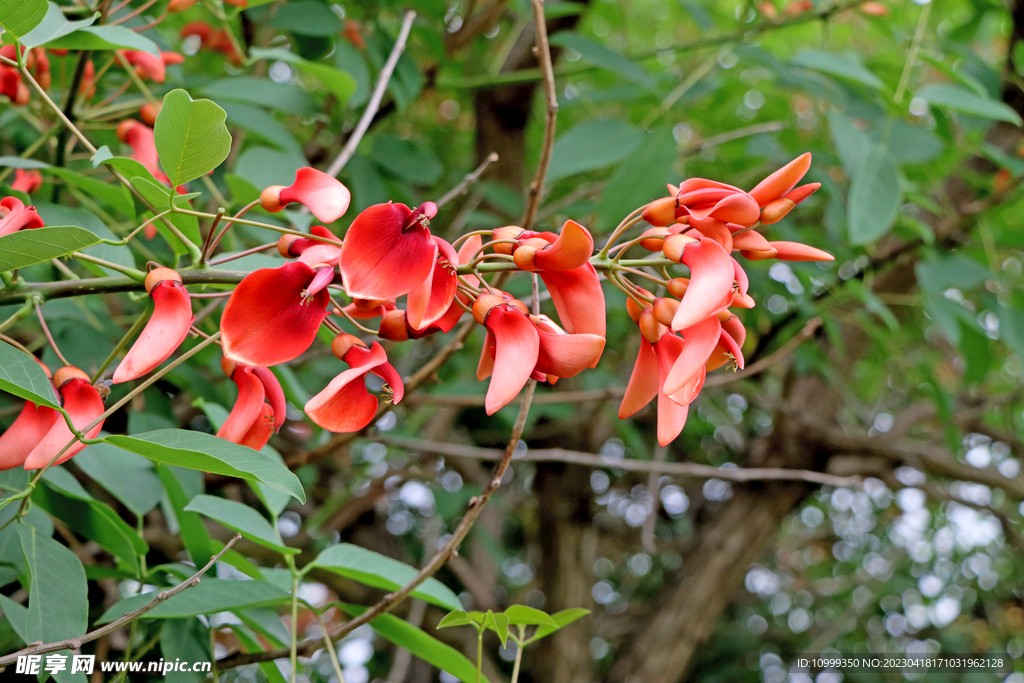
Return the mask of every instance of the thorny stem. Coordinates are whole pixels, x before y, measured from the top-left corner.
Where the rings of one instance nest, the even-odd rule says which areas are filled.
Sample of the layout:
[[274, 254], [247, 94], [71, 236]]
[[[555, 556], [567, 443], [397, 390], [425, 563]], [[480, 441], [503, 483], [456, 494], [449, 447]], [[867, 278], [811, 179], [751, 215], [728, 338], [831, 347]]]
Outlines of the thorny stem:
[[46, 323], [42, 312], [39, 298], [36, 298], [34, 302], [35, 311], [45, 336], [50, 346], [64, 366], [69, 366], [70, 364], [59, 349]]

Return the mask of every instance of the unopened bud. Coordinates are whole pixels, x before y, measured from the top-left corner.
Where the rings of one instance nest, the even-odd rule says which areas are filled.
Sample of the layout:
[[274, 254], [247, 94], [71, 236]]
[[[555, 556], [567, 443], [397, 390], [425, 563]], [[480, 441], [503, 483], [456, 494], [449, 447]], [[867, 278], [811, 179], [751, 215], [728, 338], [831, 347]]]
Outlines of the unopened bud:
[[358, 346], [366, 348], [366, 344], [362, 340], [355, 336], [347, 333], [341, 333], [335, 337], [331, 344], [331, 348], [332, 352], [338, 359], [343, 360], [348, 351], [354, 346]]
[[[523, 234], [524, 230], [518, 226], [506, 226], [492, 230], [492, 240], [517, 240]], [[505, 243], [493, 245], [494, 252], [508, 255], [512, 255], [516, 245]]]
[[516, 266], [522, 270], [531, 272], [539, 270], [535, 265], [537, 249], [532, 246], [518, 246], [513, 253], [513, 258]]
[[77, 379], [81, 379], [89, 381], [89, 375], [74, 366], [65, 366], [55, 371], [53, 378], [53, 383], [58, 389], [70, 381]]
[[168, 280], [172, 280], [181, 283], [182, 279], [179, 273], [169, 268], [163, 267], [158, 267], [149, 272], [145, 279], [145, 286], [147, 293], [151, 293], [153, 289], [161, 282]]
[[645, 249], [652, 252], [660, 252], [663, 246], [665, 237], [670, 233], [668, 227], [653, 227], [644, 231], [641, 236], [647, 238], [642, 240], [638, 243]]
[[667, 326], [671, 326], [673, 318], [680, 304], [678, 300], [670, 298], [656, 298], [653, 307], [653, 314], [655, 319], [661, 324]]
[[667, 288], [670, 294], [678, 299], [682, 299], [682, 298], [687, 290], [690, 280], [684, 277], [670, 279], [667, 284]]
[[662, 335], [662, 329], [655, 317], [652, 308], [645, 308], [641, 314], [639, 320], [639, 327], [642, 335], [649, 343], [654, 344], [660, 340]]
[[277, 246], [277, 250], [282, 257], [288, 258], [292, 258], [297, 255], [292, 250], [293, 245], [296, 240], [301, 239], [298, 235], [290, 234], [283, 234], [279, 239]]
[[277, 185], [268, 187], [261, 192], [260, 199], [261, 207], [268, 212], [275, 213], [283, 210], [285, 205], [280, 202], [280, 194], [284, 186]]
[[132, 119], [127, 119], [120, 122], [117, 128], [116, 133], [119, 140], [123, 142], [127, 142], [127, 137], [131, 129], [140, 124]]
[[650, 203], [644, 210], [641, 218], [651, 225], [657, 227], [666, 227], [676, 222], [676, 210], [678, 202], [675, 196], [657, 199]]
[[681, 262], [684, 250], [689, 245], [697, 242], [696, 238], [681, 234], [676, 234], [668, 236], [665, 240], [662, 251], [665, 257], [670, 260], [677, 263]]
[[384, 339], [397, 342], [406, 341], [410, 338], [406, 321], [406, 312], [401, 309], [392, 309], [383, 313], [380, 325], [377, 335]]
[[776, 223], [786, 216], [796, 205], [793, 201], [785, 197], [781, 197], [770, 202], [762, 209], [760, 220], [763, 225], [770, 225]]
[[140, 117], [145, 124], [151, 127], [155, 125], [155, 122], [160, 110], [161, 104], [146, 103], [141, 106], [139, 111]]
[[504, 302], [502, 298], [496, 295], [487, 293], [489, 294], [481, 294], [474, 303], [472, 307], [472, 312], [475, 320], [481, 325], [485, 324], [486, 318], [491, 310]]

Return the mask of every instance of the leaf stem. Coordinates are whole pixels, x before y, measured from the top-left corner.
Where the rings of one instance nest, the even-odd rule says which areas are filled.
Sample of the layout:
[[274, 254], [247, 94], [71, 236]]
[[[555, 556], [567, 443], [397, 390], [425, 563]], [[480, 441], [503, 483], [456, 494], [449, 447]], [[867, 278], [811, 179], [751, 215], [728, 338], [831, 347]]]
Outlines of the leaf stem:
[[36, 298], [34, 302], [35, 311], [45, 336], [50, 346], [64, 366], [71, 365], [60, 351], [45, 321], [40, 304], [40, 299]]
[[121, 351], [127, 346], [129, 342], [141, 329], [150, 318], [149, 311], [139, 316], [132, 326], [124, 335], [95, 373], [91, 379], [94, 385], [102, 376], [105, 371]]

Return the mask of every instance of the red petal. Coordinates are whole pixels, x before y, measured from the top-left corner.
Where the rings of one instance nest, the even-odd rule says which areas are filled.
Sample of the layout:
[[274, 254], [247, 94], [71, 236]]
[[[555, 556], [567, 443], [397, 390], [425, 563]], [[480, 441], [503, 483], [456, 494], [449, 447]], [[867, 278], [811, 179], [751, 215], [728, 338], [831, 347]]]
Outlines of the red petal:
[[345, 238], [341, 256], [341, 269], [346, 291], [352, 298], [394, 299], [410, 291], [429, 277], [433, 269], [437, 247], [430, 237], [429, 231], [423, 228], [414, 228], [402, 233], [402, 226], [412, 212], [405, 205], [389, 203], [369, 207], [354, 220]]
[[658, 360], [653, 347], [648, 341], [641, 336], [639, 352], [627, 388], [620, 406], [618, 415], [620, 419], [628, 418], [644, 407], [659, 393]]
[[725, 222], [712, 218], [699, 219], [691, 217], [690, 223], [700, 234], [717, 242], [721, 245], [726, 252], [731, 252], [733, 248], [733, 240], [732, 233]]
[[399, 373], [387, 360], [387, 356], [383, 347], [375, 341], [369, 349], [355, 345], [344, 355], [344, 360], [354, 368], [368, 370], [382, 379], [390, 387], [392, 394], [392, 402], [398, 404], [404, 396], [404, 384]]
[[[104, 411], [103, 400], [97, 389], [84, 380], [76, 378], [65, 383], [59, 390], [63, 400], [63, 406], [76, 429], [81, 430], [101, 415]], [[47, 465], [74, 437], [63, 418], [55, 420], [52, 426], [27, 457], [24, 466], [26, 470], [38, 469]], [[77, 442], [67, 449], [54, 464], [59, 464], [66, 461], [86, 447], [85, 443]], [[102, 421], [83, 436], [89, 439], [94, 438], [102, 428]]]
[[758, 204], [762, 208], [772, 201], [783, 196], [795, 187], [796, 183], [806, 174], [810, 167], [812, 159], [811, 153], [805, 153], [792, 161], [763, 180], [754, 188], [749, 193]]
[[186, 337], [194, 319], [189, 294], [181, 284], [172, 280], [164, 280], [156, 285], [151, 293], [154, 303], [154, 312], [141, 334], [114, 373], [113, 380], [115, 384], [133, 380], [150, 372], [166, 360], [180, 345]]
[[332, 380], [327, 387], [307, 402], [304, 408], [305, 412], [315, 424], [329, 431], [336, 432], [353, 432], [358, 431], [369, 424], [375, 415], [378, 404], [377, 398], [367, 392], [364, 381], [367, 369], [362, 366], [344, 371]]
[[529, 379], [536, 364], [539, 351], [539, 335], [536, 328], [525, 314], [502, 305], [490, 310], [484, 325], [494, 334], [495, 344], [494, 370], [485, 399], [485, 408], [488, 415], [495, 413], [514, 399]]
[[249, 429], [238, 443], [241, 445], [246, 446], [255, 450], [259, 450], [263, 448], [269, 440], [270, 436], [275, 432], [274, 426], [275, 422], [274, 413], [274, 409], [268, 403], [263, 403], [260, 407], [259, 413]]
[[790, 261], [833, 261], [835, 257], [826, 252], [804, 244], [791, 242], [779, 241], [768, 242], [771, 248], [777, 251], [776, 259]]
[[682, 182], [679, 186], [676, 193], [677, 197], [697, 190], [710, 189], [714, 189], [727, 190], [735, 192], [743, 192], [740, 188], [730, 185], [702, 178], [691, 178]]
[[221, 326], [224, 354], [234, 360], [250, 365], [271, 366], [289, 361], [306, 351], [312, 343], [324, 317], [329, 299], [327, 290], [321, 290], [307, 303], [303, 303], [302, 293], [314, 277], [314, 270], [302, 262], [292, 262], [275, 269], [260, 269], [245, 277], [229, 298], [221, 320]]
[[337, 266], [340, 260], [341, 248], [334, 245], [320, 243], [316, 243], [305, 248], [296, 260], [312, 267], [322, 264]]
[[580, 267], [569, 271], [541, 271], [539, 274], [550, 293], [562, 327], [571, 334], [594, 334], [602, 337], [606, 337], [605, 302], [603, 291], [595, 269], [591, 264], [587, 263]]
[[676, 331], [690, 327], [705, 318], [718, 308], [724, 297], [732, 291], [735, 274], [733, 262], [728, 253], [714, 240], [704, 238], [697, 243], [689, 245], [683, 251], [682, 262], [691, 269], [690, 282], [672, 321], [672, 329]]
[[448, 242], [436, 236], [430, 236], [438, 248], [432, 275], [407, 293], [407, 318], [409, 326], [417, 330], [425, 328], [442, 317], [453, 304], [458, 282], [456, 272], [458, 262], [458, 254]]
[[538, 329], [540, 343], [535, 371], [563, 378], [573, 377], [585, 369], [594, 367], [599, 360], [605, 345], [605, 338], [590, 334], [561, 334]]
[[482, 349], [476, 373], [477, 379], [481, 381], [490, 377], [493, 373], [495, 356], [495, 341], [493, 333], [488, 328]]
[[734, 235], [733, 242], [734, 249], [746, 251], [767, 251], [772, 248], [764, 236], [753, 230], [751, 230], [740, 234]]
[[351, 200], [351, 193], [342, 183], [332, 176], [312, 168], [304, 167], [297, 171], [294, 183], [290, 186], [282, 189], [280, 193], [281, 204], [296, 202], [302, 203], [319, 220], [326, 223], [334, 222], [346, 212]]
[[[685, 424], [688, 413], [688, 406], [678, 403], [661, 391], [658, 391], [658, 424], [657, 433], [659, 445], [666, 446], [680, 434]], [[682, 350], [683, 343], [680, 338], [672, 334], [664, 335], [654, 348], [658, 366], [658, 379], [659, 385], [663, 385], [667, 373], [675, 362]]]
[[708, 214], [712, 217], [725, 222], [749, 226], [756, 222], [760, 216], [760, 211], [755, 200], [745, 193], [735, 193], [718, 202]]
[[153, 129], [143, 124], [139, 123], [130, 128], [126, 135], [126, 140], [133, 150], [133, 157], [140, 163], [152, 174], [159, 179], [161, 172], [159, 166], [159, 159], [155, 145]]
[[554, 243], [550, 246], [537, 252], [535, 258], [535, 265], [542, 270], [552, 270], [565, 271], [575, 269], [585, 265], [593, 253], [594, 247], [593, 238], [586, 228], [572, 220], [567, 220]]
[[147, 52], [131, 50], [126, 50], [122, 52], [128, 63], [136, 67], [136, 70], [143, 79], [147, 78], [157, 83], [164, 83], [166, 77], [164, 60]]
[[264, 390], [264, 394], [272, 409], [273, 427], [273, 432], [278, 432], [286, 419], [287, 403], [283, 390], [277, 378], [267, 367], [253, 367], [253, 372], [260, 380]]
[[809, 183], [794, 189], [786, 194], [785, 197], [796, 204], [800, 203], [820, 188], [821, 184], [819, 183]]
[[24, 207], [20, 201], [15, 200], [21, 206], [17, 206], [10, 211], [7, 215], [0, 219], [0, 236], [11, 234], [22, 229], [32, 229], [44, 227], [44, 223], [38, 214], [34, 206]]
[[251, 366], [241, 365], [236, 368], [232, 375], [232, 379], [238, 387], [238, 395], [231, 411], [219, 430], [216, 436], [235, 443], [240, 443], [253, 426], [262, 413], [265, 397], [264, 386], [260, 379], [254, 372], [255, 368]]
[[27, 402], [18, 417], [0, 437], [0, 470], [6, 470], [22, 465], [34, 447], [38, 444], [51, 428], [57, 419], [63, 419], [57, 410], [44, 406], [40, 407], [31, 402]]
[[718, 343], [721, 336], [721, 324], [716, 317], [709, 317], [693, 326], [687, 328], [682, 331], [684, 342], [677, 359], [673, 363], [665, 379], [662, 390], [665, 394], [672, 395], [681, 389], [702, 369]]

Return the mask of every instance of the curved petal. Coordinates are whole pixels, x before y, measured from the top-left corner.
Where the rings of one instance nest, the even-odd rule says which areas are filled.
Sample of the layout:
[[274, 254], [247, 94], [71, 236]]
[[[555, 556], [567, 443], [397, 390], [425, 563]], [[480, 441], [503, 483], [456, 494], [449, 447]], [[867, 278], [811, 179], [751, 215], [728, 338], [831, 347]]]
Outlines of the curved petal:
[[164, 280], [156, 285], [151, 293], [154, 303], [154, 312], [140, 335], [113, 375], [114, 384], [133, 380], [150, 372], [166, 360], [180, 345], [185, 339], [194, 319], [189, 294], [181, 284], [172, 280]]
[[[657, 437], [659, 445], [666, 446], [680, 434], [685, 424], [688, 413], [688, 406], [676, 402], [662, 391], [658, 391]], [[682, 351], [683, 340], [673, 334], [666, 334], [654, 347], [658, 369], [658, 386], [663, 386], [666, 375]]]
[[240, 443], [253, 426], [254, 422], [260, 417], [265, 400], [265, 392], [263, 383], [254, 372], [255, 368], [251, 366], [241, 365], [234, 370], [232, 377], [238, 388], [238, 395], [231, 411], [216, 435], [234, 443]]
[[707, 370], [702, 366], [686, 384], [678, 391], [667, 396], [671, 401], [682, 406], [687, 406], [696, 399], [703, 387], [706, 379]]
[[641, 336], [638, 354], [629, 382], [618, 412], [618, 418], [623, 419], [628, 418], [644, 407], [659, 393], [658, 360], [653, 347], [648, 341]]
[[30, 170], [15, 169], [15, 180], [11, 184], [11, 188], [23, 192], [27, 194], [31, 194], [39, 189], [42, 184], [42, 176], [40, 172], [34, 169]]
[[259, 413], [250, 428], [238, 442], [241, 445], [246, 446], [255, 450], [259, 450], [263, 448], [269, 440], [270, 436], [276, 431], [274, 427], [275, 421], [274, 410], [272, 406], [264, 402], [260, 407]]
[[27, 401], [18, 417], [0, 437], [0, 470], [5, 470], [20, 466], [24, 463], [29, 454], [53, 426], [56, 420], [61, 418], [58, 411], [52, 408], [37, 405]]
[[593, 238], [586, 228], [572, 220], [567, 220], [556, 240], [551, 246], [536, 252], [534, 264], [542, 270], [553, 270], [564, 271], [576, 269], [584, 265], [593, 254], [594, 247]]
[[540, 343], [535, 371], [561, 378], [573, 377], [585, 369], [594, 367], [599, 360], [605, 345], [605, 339], [597, 335], [589, 334], [560, 334], [538, 329]]
[[733, 223], [748, 226], [756, 222], [760, 216], [760, 210], [756, 202], [748, 194], [740, 192], [732, 194], [718, 202], [708, 214], [712, 217], [727, 223]]
[[714, 189], [727, 190], [735, 192], [743, 192], [740, 188], [720, 182], [702, 178], [689, 178], [679, 185], [675, 194], [678, 196], [698, 190], [709, 189]]
[[305, 167], [298, 169], [293, 185], [280, 190], [280, 200], [282, 204], [298, 202], [306, 206], [315, 217], [322, 222], [329, 223], [338, 219], [348, 210], [352, 194], [343, 184], [334, 177], [312, 168]]
[[529, 379], [536, 364], [539, 351], [539, 333], [528, 317], [519, 311], [505, 306], [498, 306], [491, 310], [484, 324], [494, 334], [495, 346], [494, 368], [485, 400], [485, 408], [488, 415], [495, 413], [514, 399]]
[[132, 148], [134, 158], [140, 163], [152, 174], [159, 179], [162, 173], [159, 166], [159, 159], [155, 145], [153, 129], [141, 123], [137, 123], [129, 129], [126, 135], [126, 141]]
[[34, 206], [24, 207], [19, 200], [17, 205], [9, 213], [0, 220], [0, 236], [8, 235], [23, 229], [33, 229], [45, 226], [43, 221], [37, 212]]
[[259, 379], [263, 387], [265, 399], [269, 402], [272, 409], [273, 432], [278, 432], [286, 419], [287, 403], [283, 390], [276, 376], [266, 367], [253, 367], [253, 372]]
[[427, 327], [442, 317], [453, 304], [458, 282], [456, 272], [459, 261], [458, 254], [448, 242], [436, 236], [430, 237], [437, 246], [436, 260], [431, 276], [409, 291], [407, 297], [407, 318], [409, 326], [417, 330]]
[[749, 287], [749, 279], [741, 265], [735, 258], [730, 256], [733, 262], [734, 276], [738, 293], [744, 296], [747, 294]]
[[487, 328], [484, 343], [482, 347], [480, 359], [479, 358], [476, 374], [477, 379], [481, 381], [490, 377], [493, 373], [495, 357], [495, 341], [493, 333]]
[[589, 262], [580, 267], [569, 271], [540, 271], [539, 275], [550, 293], [562, 326], [569, 334], [594, 334], [602, 337], [606, 337], [605, 301], [603, 290], [595, 269]]
[[[59, 390], [63, 400], [63, 406], [76, 429], [81, 430], [102, 414], [104, 410], [103, 400], [97, 389], [86, 380], [76, 378], [65, 383]], [[26, 470], [38, 469], [47, 465], [74, 437], [68, 428], [65, 419], [56, 419], [45, 435], [28, 455], [24, 466]], [[79, 441], [66, 450], [54, 464], [59, 464], [66, 461], [82, 450], [87, 445]], [[94, 438], [100, 431], [103, 423], [101, 422], [84, 434], [85, 438]]]
[[293, 262], [275, 269], [260, 269], [245, 277], [231, 295], [222, 316], [221, 325], [224, 354], [234, 360], [250, 365], [271, 366], [294, 359], [309, 348], [326, 313], [329, 298], [326, 290], [319, 291], [306, 303], [303, 299], [303, 292], [316, 273], [305, 263]]
[[429, 230], [417, 226], [403, 233], [403, 225], [413, 212], [405, 205], [389, 203], [369, 207], [354, 220], [346, 235], [341, 254], [341, 269], [346, 292], [353, 298], [394, 299], [408, 292], [429, 278], [434, 266], [437, 246], [430, 238]]
[[733, 247], [736, 250], [751, 251], [767, 251], [771, 249], [770, 244], [764, 236], [753, 230], [734, 235], [733, 242]]
[[337, 266], [340, 260], [341, 248], [337, 246], [323, 243], [316, 243], [305, 248], [296, 260], [313, 267], [319, 264], [325, 264], [333, 266]]
[[391, 402], [398, 404], [404, 396], [404, 384], [400, 375], [397, 371], [387, 360], [387, 355], [383, 347], [375, 341], [369, 349], [355, 345], [344, 355], [344, 361], [354, 368], [368, 370], [382, 379], [390, 387]]
[[699, 322], [718, 309], [723, 299], [732, 291], [735, 274], [733, 262], [729, 254], [714, 240], [703, 238], [697, 243], [689, 245], [683, 251], [682, 262], [690, 268], [691, 275], [688, 287], [674, 316], [671, 327], [673, 331], [688, 328]]
[[705, 218], [703, 219], [691, 218], [690, 224], [702, 235], [711, 239], [719, 243], [726, 252], [731, 252], [733, 248], [733, 240], [732, 233], [725, 222], [719, 220], [714, 218]]
[[684, 387], [700, 370], [704, 369], [706, 362], [713, 352], [721, 337], [721, 324], [717, 317], [709, 317], [693, 326], [687, 328], [682, 331], [684, 342], [676, 360], [672, 364], [662, 387], [663, 393], [670, 395], [674, 394]]
[[155, 56], [147, 52], [132, 50], [124, 50], [123, 55], [128, 63], [135, 67], [136, 72], [144, 79], [149, 79], [157, 83], [164, 83], [166, 76], [165, 63], [163, 58]]
[[792, 190], [809, 169], [812, 161], [812, 153], [806, 153], [798, 157], [767, 177], [751, 190], [749, 194], [758, 204], [762, 208], [772, 201], [785, 195]]
[[355, 432], [366, 426], [372, 421], [378, 407], [378, 399], [366, 390], [364, 378], [368, 370], [364, 367], [355, 367], [343, 372], [336, 377], [319, 393], [308, 401], [303, 409], [315, 424], [329, 431], [336, 432]]
[[792, 261], [834, 261], [834, 256], [822, 250], [806, 245], [800, 243], [780, 241], [767, 242], [777, 253], [776, 258], [781, 260]]

